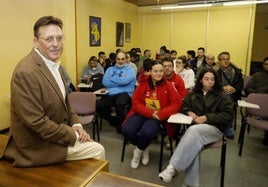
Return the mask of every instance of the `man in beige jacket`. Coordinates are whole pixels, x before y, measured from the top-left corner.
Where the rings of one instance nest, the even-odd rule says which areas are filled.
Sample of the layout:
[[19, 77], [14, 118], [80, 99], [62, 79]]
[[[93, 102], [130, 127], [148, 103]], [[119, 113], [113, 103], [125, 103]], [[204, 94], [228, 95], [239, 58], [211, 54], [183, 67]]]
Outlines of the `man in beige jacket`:
[[104, 159], [105, 155], [103, 146], [93, 141], [87, 132], [83, 129], [78, 117], [71, 108], [68, 97], [68, 92], [66, 89], [60, 66], [60, 56], [63, 50], [63, 44], [62, 21], [52, 16], [46, 16], [39, 19], [34, 26], [34, 49], [24, 58], [19, 62], [13, 73], [11, 84], [11, 115], [10, 138], [5, 153], [5, 157], [13, 162], [13, 166], [29, 167], [47, 165], [62, 162], [66, 160], [72, 160], [92, 158]]

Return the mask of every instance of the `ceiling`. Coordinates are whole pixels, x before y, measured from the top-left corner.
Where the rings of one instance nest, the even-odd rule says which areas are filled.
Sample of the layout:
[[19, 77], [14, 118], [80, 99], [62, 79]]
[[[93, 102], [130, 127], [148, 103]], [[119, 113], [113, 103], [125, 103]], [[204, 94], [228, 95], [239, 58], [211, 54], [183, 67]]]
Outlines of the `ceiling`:
[[[203, 3], [210, 2], [213, 0], [124, 0], [127, 2], [134, 4], [138, 6], [150, 6], [165, 5], [169, 4], [186, 3]], [[217, 2], [217, 0], [214, 0], [215, 3], [215, 1]], [[223, 0], [218, 0], [218, 1], [222, 1]]]

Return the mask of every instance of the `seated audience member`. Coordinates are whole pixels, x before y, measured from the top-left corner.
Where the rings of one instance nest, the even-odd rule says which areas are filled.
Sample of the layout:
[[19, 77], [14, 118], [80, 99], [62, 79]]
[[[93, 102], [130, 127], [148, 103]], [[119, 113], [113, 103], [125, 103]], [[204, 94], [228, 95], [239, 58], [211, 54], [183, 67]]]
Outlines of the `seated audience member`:
[[[121, 127], [122, 123], [125, 118], [126, 114], [127, 114], [126, 107], [131, 105], [131, 97], [134, 91], [136, 80], [136, 76], [134, 71], [132, 67], [126, 65], [126, 52], [121, 51], [116, 54], [116, 64], [107, 69], [103, 77], [103, 84], [107, 89], [108, 95], [101, 98], [103, 99], [98, 100], [96, 106], [97, 112], [100, 116], [102, 118], [108, 121], [110, 125], [115, 126], [118, 132], [121, 133]], [[116, 116], [111, 115], [110, 107], [115, 107]]]
[[173, 86], [174, 86], [181, 96], [183, 98], [188, 94], [188, 90], [185, 87], [184, 82], [180, 75], [176, 74], [173, 69], [175, 69], [172, 67], [174, 67], [172, 59], [168, 58], [166, 58], [162, 61], [164, 68], [164, 77], [165, 77], [167, 81], [171, 82]]
[[165, 56], [167, 49], [165, 45], [164, 45], [160, 47], [159, 52], [158, 50], [155, 56], [155, 59], [158, 60], [164, 59], [166, 56]]
[[140, 59], [140, 55], [134, 52], [137, 50], [133, 50], [135, 51], [131, 51], [129, 52], [130, 58], [130, 62], [131, 62], [136, 65], [137, 69], [137, 73], [139, 73], [141, 70], [143, 65], [143, 61]]
[[176, 71], [176, 66], [174, 64], [176, 64], [177, 55], [177, 51], [175, 50], [171, 50], [170, 53], [170, 57], [173, 62], [173, 67], [174, 71]]
[[251, 93], [261, 93], [268, 94], [268, 57], [265, 57], [263, 61], [263, 70], [252, 75], [249, 81], [244, 90], [245, 90], [245, 92], [248, 96]]
[[197, 70], [201, 65], [202, 64], [206, 64], [205, 60], [206, 62], [205, 49], [203, 47], [199, 47], [197, 50], [197, 54], [195, 58], [190, 65], [193, 70], [195, 73], [196, 75]]
[[[162, 50], [159, 54], [159, 56], [158, 60], [162, 60], [161, 61], [167, 57], [168, 56], [166, 52], [162, 52]], [[168, 51], [167, 49], [166, 51]]]
[[112, 52], [112, 53], [109, 54], [109, 59], [108, 57], [105, 61], [106, 66], [104, 68], [104, 72], [110, 67], [115, 65], [116, 61], [115, 63], [116, 55], [116, 54]]
[[195, 63], [192, 61], [194, 61], [196, 56], [196, 52], [193, 50], [188, 50], [187, 53], [187, 63], [191, 69], [191, 64]]
[[136, 76], [137, 74], [137, 68], [136, 64], [132, 63], [130, 59], [131, 59], [130, 54], [128, 53], [126, 53], [127, 59], [126, 65], [127, 64], [131, 67], [132, 67], [135, 72]]
[[[221, 83], [224, 91], [235, 104], [238, 102], [236, 101], [241, 99], [241, 92], [243, 88], [243, 80], [242, 76], [241, 69], [237, 68], [230, 60], [230, 56], [229, 52], [222, 52], [218, 55], [218, 59], [220, 64], [220, 68], [218, 71], [220, 83]], [[232, 132], [232, 121], [230, 121], [227, 128], [225, 133], [227, 138], [230, 139], [234, 139], [234, 136]], [[234, 107], [234, 110], [236, 110], [236, 107]]]
[[142, 81], [143, 83], [143, 80], [147, 80], [147, 76], [151, 75], [150, 74], [150, 70], [152, 65], [153, 60], [151, 59], [145, 59], [143, 63], [143, 68], [142, 68], [140, 73], [138, 75], [137, 81], [139, 85]]
[[[249, 81], [244, 90], [247, 95], [253, 93], [255, 93], [268, 94], [268, 57], [265, 57], [263, 61], [263, 71], [258, 72], [252, 75], [252, 76]], [[263, 146], [264, 145], [268, 146], [268, 131], [265, 131], [263, 142]]]
[[[170, 58], [171, 57], [170, 54], [170, 50], [167, 49], [165, 55], [165, 57], [163, 58]], [[160, 57], [161, 61], [162, 60], [163, 60], [162, 58], [161, 60], [161, 56]]]
[[186, 89], [190, 90], [194, 87], [195, 83], [195, 76], [194, 71], [190, 68], [189, 67], [187, 63], [186, 58], [185, 56], [181, 56], [177, 58], [176, 63], [176, 73], [180, 75], [182, 78], [184, 82], [184, 84]]
[[101, 65], [104, 69], [106, 65], [106, 56], [105, 52], [101, 51], [98, 53], [98, 61]]
[[34, 47], [29, 54], [18, 63], [13, 73], [11, 81], [11, 94], [10, 104], [11, 112], [10, 114], [11, 118], [9, 140], [5, 153], [5, 158], [11, 162], [13, 166], [22, 167], [34, 167], [61, 163], [67, 160], [75, 160], [92, 158], [101, 159], [105, 159], [105, 152], [103, 146], [91, 139], [89, 134], [83, 129], [78, 117], [71, 108], [66, 88], [62, 76], [62, 72], [60, 66], [60, 57], [63, 50], [63, 34], [62, 30], [63, 24], [61, 20], [52, 16], [45, 16], [38, 19], [33, 27], [34, 33], [33, 43]]
[[150, 60], [151, 56], [151, 51], [149, 49], [145, 49], [147, 50], [144, 50], [144, 54], [141, 58], [142, 61], [144, 61], [144, 60], [149, 58]]
[[176, 60], [177, 56], [177, 51], [175, 50], [171, 50], [170, 53], [170, 57], [172, 61], [175, 60]]
[[220, 68], [220, 64], [215, 62], [215, 58], [214, 55], [210, 54], [209, 53], [206, 57], [206, 61], [203, 62], [197, 70], [196, 77], [197, 77], [200, 72], [203, 68], [212, 68], [216, 71], [218, 71]]
[[181, 97], [174, 87], [171, 83], [165, 80], [164, 75], [164, 68], [162, 62], [158, 61], [153, 61], [150, 71], [150, 75], [148, 76], [146, 81], [141, 82], [141, 83], [136, 89], [133, 95], [132, 100], [132, 107], [125, 120], [122, 127], [122, 133], [126, 139], [134, 145], [137, 145], [133, 152], [133, 157], [131, 161], [131, 168], [135, 169], [140, 165], [140, 159], [143, 165], [147, 165], [149, 161], [149, 154], [148, 147], [157, 134], [161, 131], [166, 127], [167, 133], [171, 136], [174, 134], [173, 127], [169, 126], [166, 122], [169, 116], [175, 113], [180, 109], [181, 105]]
[[72, 81], [68, 73], [64, 67], [62, 66], [60, 66], [60, 70], [61, 69], [64, 80], [64, 82], [68, 91], [68, 93], [75, 91], [76, 91], [76, 89], [72, 83]]
[[102, 66], [98, 62], [96, 57], [95, 56], [91, 56], [88, 62], [88, 64], [84, 69], [82, 73], [82, 78], [85, 83], [89, 83], [91, 79], [91, 77], [92, 77], [98, 74], [104, 74], [104, 70]]
[[202, 70], [197, 78], [196, 84], [192, 91], [184, 98], [181, 112], [193, 118], [192, 125], [188, 128], [178, 144], [174, 153], [172, 156], [166, 169], [159, 174], [159, 177], [166, 182], [170, 182], [175, 175], [177, 170], [179, 172], [184, 171], [184, 186], [188, 186], [195, 187], [199, 186], [199, 174], [200, 168], [201, 152], [205, 144], [206, 145], [215, 142], [221, 139], [225, 130], [227, 122], [232, 120], [233, 106], [232, 102], [224, 92], [218, 78], [217, 72], [212, 69], [206, 68]]

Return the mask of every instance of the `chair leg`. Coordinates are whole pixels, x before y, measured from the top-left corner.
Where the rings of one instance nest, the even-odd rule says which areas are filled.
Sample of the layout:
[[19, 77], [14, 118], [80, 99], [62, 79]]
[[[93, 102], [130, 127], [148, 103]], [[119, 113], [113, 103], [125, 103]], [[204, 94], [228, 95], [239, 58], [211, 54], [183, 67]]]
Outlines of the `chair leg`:
[[[241, 121], [241, 125], [239, 134], [238, 143], [241, 143], [242, 132], [243, 127], [244, 128], [244, 124], [246, 124], [246, 118], [242, 116]], [[243, 131], [244, 132], [246, 130]], [[245, 128], [246, 128], [246, 127], [245, 126]], [[243, 136], [244, 136], [244, 135], [243, 134]]]
[[167, 138], [169, 139], [170, 147], [170, 153], [172, 157], [173, 154], [173, 142], [171, 138]]
[[238, 107], [234, 106], [234, 124], [233, 122], [234, 126], [234, 130], [236, 130], [236, 126], [237, 122], [236, 123], [237, 115], [237, 108]]
[[250, 126], [249, 124], [247, 131], [249, 134], [250, 130]]
[[99, 125], [98, 116], [96, 115], [95, 119], [96, 127], [97, 135], [98, 143], [100, 140], [100, 136], [99, 129]]
[[122, 151], [121, 156], [121, 162], [125, 161], [124, 160], [125, 149], [127, 142], [126, 138], [124, 138], [123, 143]]
[[92, 131], [93, 135], [93, 139], [95, 142], [95, 134], [96, 124], [97, 123], [93, 122], [93, 133]]
[[225, 169], [226, 156], [227, 142], [225, 138], [223, 138], [223, 142], [221, 154], [221, 164], [220, 162], [221, 168], [221, 177], [220, 186], [223, 187], [224, 187], [224, 183]]
[[239, 140], [240, 145], [239, 152], [239, 156], [242, 156], [242, 152], [244, 139], [246, 127], [247, 124], [246, 119], [243, 119], [243, 123], [242, 123], [239, 137], [240, 141]]
[[161, 143], [160, 152], [159, 167], [159, 172], [163, 171], [162, 170], [162, 166], [163, 156], [164, 142], [165, 137], [165, 133], [161, 133]]
[[98, 129], [102, 130], [102, 124], [103, 120], [100, 116], [100, 128]]

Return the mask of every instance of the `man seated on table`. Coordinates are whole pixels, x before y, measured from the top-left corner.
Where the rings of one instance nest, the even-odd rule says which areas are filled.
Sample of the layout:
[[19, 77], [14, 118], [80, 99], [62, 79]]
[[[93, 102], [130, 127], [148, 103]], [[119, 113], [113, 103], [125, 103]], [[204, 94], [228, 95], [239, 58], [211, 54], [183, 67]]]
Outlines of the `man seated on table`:
[[11, 81], [11, 97], [10, 106], [11, 110], [10, 135], [9, 141], [4, 156], [13, 163], [13, 166], [26, 167], [41, 166], [63, 162], [66, 160], [75, 160], [93, 158], [104, 159], [105, 153], [103, 146], [92, 140], [87, 132], [83, 129], [78, 117], [71, 108], [68, 97], [68, 91], [65, 85], [60, 64], [60, 57], [63, 50], [63, 35], [62, 28], [63, 24], [61, 20], [52, 16], [44, 16], [37, 20], [34, 26], [34, 37], [33, 39], [34, 47], [29, 54], [18, 63], [13, 73]]
[[[105, 73], [103, 77], [103, 85], [107, 88], [108, 94], [101, 99], [97, 101], [97, 112], [100, 116], [102, 118], [108, 121], [110, 125], [117, 127], [117, 132], [120, 133], [121, 131], [121, 125], [127, 113], [127, 108], [129, 108], [131, 104], [131, 97], [134, 91], [136, 80], [136, 76], [135, 72], [133, 68], [126, 64], [127, 59], [126, 58], [126, 53], [120, 50], [116, 55], [116, 64], [108, 68]], [[111, 107], [115, 107], [115, 116], [111, 112]]]

